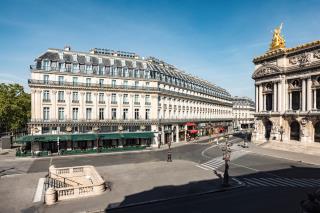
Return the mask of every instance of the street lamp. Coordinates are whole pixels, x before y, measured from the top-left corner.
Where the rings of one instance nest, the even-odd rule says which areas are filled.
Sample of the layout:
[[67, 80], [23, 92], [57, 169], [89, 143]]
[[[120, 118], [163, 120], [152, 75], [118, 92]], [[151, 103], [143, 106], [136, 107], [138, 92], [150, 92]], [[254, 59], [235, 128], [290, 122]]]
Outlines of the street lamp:
[[231, 147], [230, 149], [231, 143], [228, 142], [228, 140], [226, 140], [225, 144], [222, 148], [223, 154], [223, 159], [225, 162], [225, 169], [223, 179], [223, 186], [228, 187], [229, 185], [229, 176], [228, 172], [229, 168], [228, 162], [230, 161], [231, 151]]
[[280, 126], [279, 132], [281, 137], [280, 138], [281, 143], [283, 141], [282, 137], [284, 132], [283, 126]]

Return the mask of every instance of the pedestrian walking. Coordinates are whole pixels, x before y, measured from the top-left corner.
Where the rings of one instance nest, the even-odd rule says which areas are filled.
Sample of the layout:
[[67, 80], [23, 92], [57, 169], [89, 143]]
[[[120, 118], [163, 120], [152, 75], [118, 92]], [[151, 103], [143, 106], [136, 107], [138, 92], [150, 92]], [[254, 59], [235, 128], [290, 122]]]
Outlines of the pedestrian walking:
[[172, 153], [170, 148], [168, 151], [167, 160], [167, 162], [172, 162]]

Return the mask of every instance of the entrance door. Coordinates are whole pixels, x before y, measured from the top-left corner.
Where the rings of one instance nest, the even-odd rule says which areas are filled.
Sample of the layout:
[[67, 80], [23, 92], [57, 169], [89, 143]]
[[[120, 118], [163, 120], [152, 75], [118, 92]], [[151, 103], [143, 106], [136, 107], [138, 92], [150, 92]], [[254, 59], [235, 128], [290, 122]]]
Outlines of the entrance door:
[[315, 124], [314, 127], [314, 142], [320, 142], [320, 122], [319, 122]]
[[272, 127], [272, 122], [269, 120], [268, 119], [265, 123], [265, 137], [268, 141], [270, 139], [270, 135]]
[[291, 132], [290, 130], [290, 138], [291, 140], [295, 140], [299, 141], [300, 137], [300, 126], [298, 122], [296, 121], [295, 121], [291, 123], [290, 128]]

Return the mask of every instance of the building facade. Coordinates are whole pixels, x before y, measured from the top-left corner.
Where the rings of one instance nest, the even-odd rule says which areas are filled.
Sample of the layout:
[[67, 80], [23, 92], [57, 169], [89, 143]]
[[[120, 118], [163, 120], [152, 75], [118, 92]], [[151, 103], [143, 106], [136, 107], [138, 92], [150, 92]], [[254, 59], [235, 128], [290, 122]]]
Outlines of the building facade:
[[[128, 143], [147, 143], [155, 146], [171, 142], [185, 141], [191, 132], [199, 134], [208, 134], [210, 129], [221, 127], [227, 128], [232, 125], [232, 99], [229, 93], [224, 89], [199, 78], [193, 76], [182, 71], [171, 65], [152, 57], [145, 59], [133, 53], [94, 48], [89, 52], [72, 51], [69, 46], [64, 49], [49, 49], [35, 60], [35, 65], [31, 66], [31, 78], [28, 83], [31, 89], [32, 109], [32, 117], [29, 127], [31, 134], [47, 134], [108, 133], [123, 133], [130, 132], [133, 138], [117, 139], [110, 139], [110, 144], [117, 140], [117, 145], [124, 145]], [[136, 132], [146, 132], [153, 133], [153, 137], [141, 140], [132, 135]]]
[[233, 97], [233, 107], [234, 125], [234, 129], [240, 130], [249, 129], [250, 129], [254, 127], [254, 121], [255, 105], [254, 101], [247, 97], [240, 97], [237, 96]]
[[262, 142], [267, 140], [271, 140], [279, 142], [284, 142], [293, 144], [316, 145], [320, 142], [320, 86], [320, 41], [316, 41], [308, 43], [292, 48], [286, 48], [284, 38], [280, 35], [281, 27], [275, 30], [270, 50], [262, 56], [257, 57], [252, 61], [255, 65], [255, 70], [252, 77], [255, 81], [256, 119], [255, 130], [253, 134], [253, 140], [257, 142]]

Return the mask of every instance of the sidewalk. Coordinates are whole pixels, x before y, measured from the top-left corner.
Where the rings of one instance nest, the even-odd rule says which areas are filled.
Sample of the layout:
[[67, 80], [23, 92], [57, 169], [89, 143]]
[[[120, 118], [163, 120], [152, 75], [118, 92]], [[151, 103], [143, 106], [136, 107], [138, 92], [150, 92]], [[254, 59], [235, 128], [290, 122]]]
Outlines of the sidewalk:
[[[256, 145], [258, 144], [250, 143], [248, 150], [258, 154], [263, 155], [269, 156], [277, 158], [281, 158], [294, 161], [299, 161], [310, 164], [320, 165], [320, 159], [319, 154], [304, 154], [302, 149], [299, 153], [291, 151], [287, 151], [279, 149], [279, 146], [285, 146], [283, 145], [279, 145], [279, 143], [275, 142], [267, 142], [267, 143]], [[276, 145], [273, 143], [277, 143]], [[288, 147], [288, 144], [284, 144], [287, 145]]]
[[[150, 162], [135, 164], [126, 164], [101, 167], [97, 168], [99, 173], [106, 181], [111, 182], [111, 191], [106, 191], [103, 195], [92, 197], [88, 197], [84, 199], [76, 199], [58, 202], [55, 206], [42, 206], [44, 212], [48, 213], [61, 212], [92, 212], [99, 211], [103, 212], [107, 207], [112, 208], [136, 204], [145, 202], [156, 201], [181, 196], [191, 195], [201, 193], [210, 192], [214, 190], [222, 190], [221, 184], [221, 180], [211, 171], [200, 169], [192, 162], [181, 160], [175, 160], [169, 163], [163, 161], [159, 162]], [[239, 187], [236, 182], [231, 184]]]

